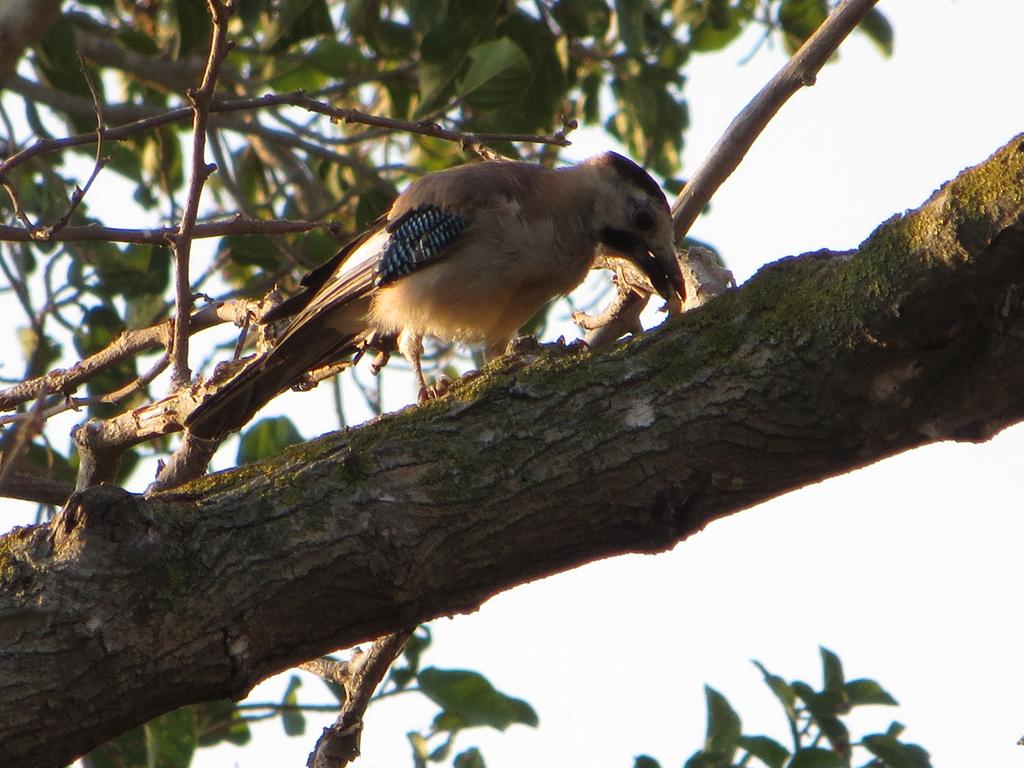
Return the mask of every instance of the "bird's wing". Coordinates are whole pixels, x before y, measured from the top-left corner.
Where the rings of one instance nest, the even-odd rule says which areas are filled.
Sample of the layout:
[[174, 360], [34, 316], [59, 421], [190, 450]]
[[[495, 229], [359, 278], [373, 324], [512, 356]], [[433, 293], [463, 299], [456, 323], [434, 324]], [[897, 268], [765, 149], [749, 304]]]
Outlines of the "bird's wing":
[[[477, 230], [483, 219], [492, 220], [494, 212], [501, 211], [507, 215], [538, 175], [537, 166], [521, 163], [478, 163], [427, 175], [413, 184], [397, 198], [387, 215], [376, 221], [375, 225], [345, 246], [336, 257], [310, 273], [303, 280], [306, 292], [290, 299], [265, 319], [272, 319], [297, 312], [278, 345], [309, 326], [322, 327], [327, 332], [354, 334], [364, 329], [356, 327], [369, 298], [378, 287], [385, 287], [416, 271], [435, 263], [480, 234]], [[347, 305], [359, 306], [359, 312], [345, 312]]]

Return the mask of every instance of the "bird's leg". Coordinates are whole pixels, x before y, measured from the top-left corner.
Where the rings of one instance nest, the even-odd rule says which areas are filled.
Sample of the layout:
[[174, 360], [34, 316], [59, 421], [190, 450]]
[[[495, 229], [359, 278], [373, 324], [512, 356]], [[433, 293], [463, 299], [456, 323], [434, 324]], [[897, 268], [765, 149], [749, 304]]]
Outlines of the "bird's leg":
[[382, 368], [386, 366], [390, 358], [390, 352], [386, 351], [379, 351], [372, 360], [370, 367], [371, 372], [374, 376], [378, 375]]
[[419, 386], [417, 399], [421, 404], [431, 396], [431, 392], [426, 383], [422, 370], [421, 358], [424, 350], [422, 339], [422, 334], [406, 329], [400, 333], [398, 340], [398, 347], [400, 352], [408, 361], [412, 368], [416, 381]]

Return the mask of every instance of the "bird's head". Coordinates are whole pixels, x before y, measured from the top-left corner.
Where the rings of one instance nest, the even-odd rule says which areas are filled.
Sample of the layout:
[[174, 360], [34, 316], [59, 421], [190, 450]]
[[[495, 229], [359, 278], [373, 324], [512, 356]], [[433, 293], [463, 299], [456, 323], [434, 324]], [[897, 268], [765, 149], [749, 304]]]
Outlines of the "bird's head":
[[607, 152], [587, 160], [585, 165], [593, 173], [595, 196], [593, 225], [597, 228], [597, 238], [610, 254], [622, 256], [638, 266], [647, 276], [655, 288], [667, 301], [671, 311], [678, 311], [685, 296], [685, 289], [676, 254], [672, 219], [668, 202], [658, 183], [641, 167], [627, 158], [614, 152]]

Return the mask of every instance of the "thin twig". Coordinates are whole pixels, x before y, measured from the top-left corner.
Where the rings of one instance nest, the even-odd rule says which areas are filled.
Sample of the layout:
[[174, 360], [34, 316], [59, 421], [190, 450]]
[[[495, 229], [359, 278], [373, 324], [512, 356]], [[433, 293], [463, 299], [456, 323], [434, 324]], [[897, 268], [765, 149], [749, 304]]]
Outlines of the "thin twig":
[[846, 37], [878, 0], [843, 0], [789, 61], [763, 88], [732, 122], [701, 165], [688, 181], [672, 205], [676, 242], [680, 244], [697, 217], [720, 186], [738, 166], [756, 139], [785, 102], [802, 87], [814, 85], [817, 74]]
[[[164, 245], [178, 232], [178, 227], [161, 227], [145, 229], [129, 229], [94, 225], [68, 226], [57, 232], [52, 232], [44, 228], [32, 231], [8, 225], [0, 225], [0, 241], [17, 242], [56, 242], [89, 241], [119, 242]], [[295, 220], [259, 220], [238, 215], [228, 218], [194, 224], [192, 239], [219, 237], [226, 235], [249, 235], [253, 234], [272, 235], [298, 234], [318, 229], [324, 229], [335, 235], [343, 234], [340, 226], [331, 222]]]
[[7, 480], [12, 477], [21, 455], [31, 442], [34, 437], [41, 431], [44, 421], [42, 414], [45, 393], [41, 393], [27, 415], [26, 419], [12, 428], [0, 445], [0, 491], [2, 493]]
[[193, 230], [196, 222], [201, 194], [206, 181], [215, 168], [205, 162], [206, 131], [212, 97], [220, 67], [229, 52], [230, 46], [227, 36], [227, 21], [233, 10], [232, 0], [207, 0], [213, 26], [212, 38], [206, 67], [199, 88], [188, 93], [193, 105], [193, 128], [192, 167], [185, 208], [177, 234], [172, 239], [175, 255], [175, 324], [172, 351], [172, 386], [183, 386], [192, 378], [188, 363], [189, 325], [193, 302], [189, 276], [189, 265]]
[[24, 225], [26, 231], [32, 232], [35, 228], [31, 221], [26, 214], [15, 189], [13, 185], [5, 175], [0, 172], [0, 184], [8, 194], [13, 204], [15, 217]]
[[76, 185], [67, 209], [58, 221], [48, 228], [52, 233], [65, 227], [91, 187], [101, 170], [106, 166], [108, 159], [102, 156], [104, 126], [103, 107], [94, 83], [84, 59], [79, 52], [80, 68], [92, 96], [96, 118], [96, 150], [93, 170], [84, 187]]
[[[296, 106], [346, 122], [386, 127], [393, 131], [427, 136], [457, 143], [466, 148], [473, 149], [488, 142], [511, 141], [566, 146], [570, 143], [565, 136], [576, 127], [571, 120], [553, 135], [488, 133], [470, 134], [443, 128], [434, 122], [416, 122], [385, 118], [356, 110], [339, 109], [307, 96], [302, 89], [284, 93], [228, 100], [210, 100], [209, 112], [218, 114], [239, 111], [253, 111], [287, 105]], [[57, 139], [41, 139], [0, 162], [0, 176], [31, 159], [40, 155], [73, 147], [91, 144], [98, 140], [95, 131]], [[123, 140], [141, 132], [170, 123], [181, 122], [195, 115], [192, 107], [180, 107], [165, 112], [152, 114], [106, 130], [102, 133], [106, 140]], [[20, 78], [4, 82], [9, 86], [20, 84]], [[232, 125], [233, 130], [246, 131], [246, 125]], [[117, 111], [108, 105], [107, 114]]]
[[[42, 376], [23, 381], [0, 391], [0, 411], [10, 410], [43, 394], [70, 393], [100, 373], [122, 362], [157, 346], [168, 347], [171, 340], [170, 321], [164, 321], [155, 325], [144, 328], [127, 330], [118, 335], [107, 347], [76, 363], [70, 369], [55, 369]], [[226, 322], [241, 323], [248, 313], [259, 314], [266, 308], [260, 301], [239, 299], [226, 302], [218, 302], [202, 309], [193, 315], [190, 324], [191, 332], [196, 333]], [[144, 374], [138, 381], [142, 381], [149, 374]]]

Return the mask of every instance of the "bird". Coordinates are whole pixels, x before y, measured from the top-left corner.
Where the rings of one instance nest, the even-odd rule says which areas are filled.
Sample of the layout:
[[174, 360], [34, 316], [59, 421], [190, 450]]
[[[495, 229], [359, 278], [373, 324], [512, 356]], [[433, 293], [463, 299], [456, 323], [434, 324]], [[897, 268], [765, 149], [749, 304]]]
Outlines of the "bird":
[[307, 371], [348, 358], [357, 361], [365, 348], [397, 348], [410, 363], [422, 398], [428, 390], [421, 364], [424, 336], [483, 344], [487, 358], [501, 354], [520, 328], [553, 298], [570, 292], [582, 282], [599, 252], [624, 258], [641, 268], [672, 311], [679, 311], [685, 292], [676, 254], [670, 209], [662, 188], [642, 167], [621, 154], [608, 151], [574, 165], [552, 168], [524, 161], [488, 161], [467, 164], [424, 175], [399, 194], [388, 211], [300, 282], [302, 290], [261, 317], [262, 323], [292, 317], [275, 346], [202, 401], [185, 421], [192, 436], [215, 438], [241, 428], [272, 398], [301, 382]]

